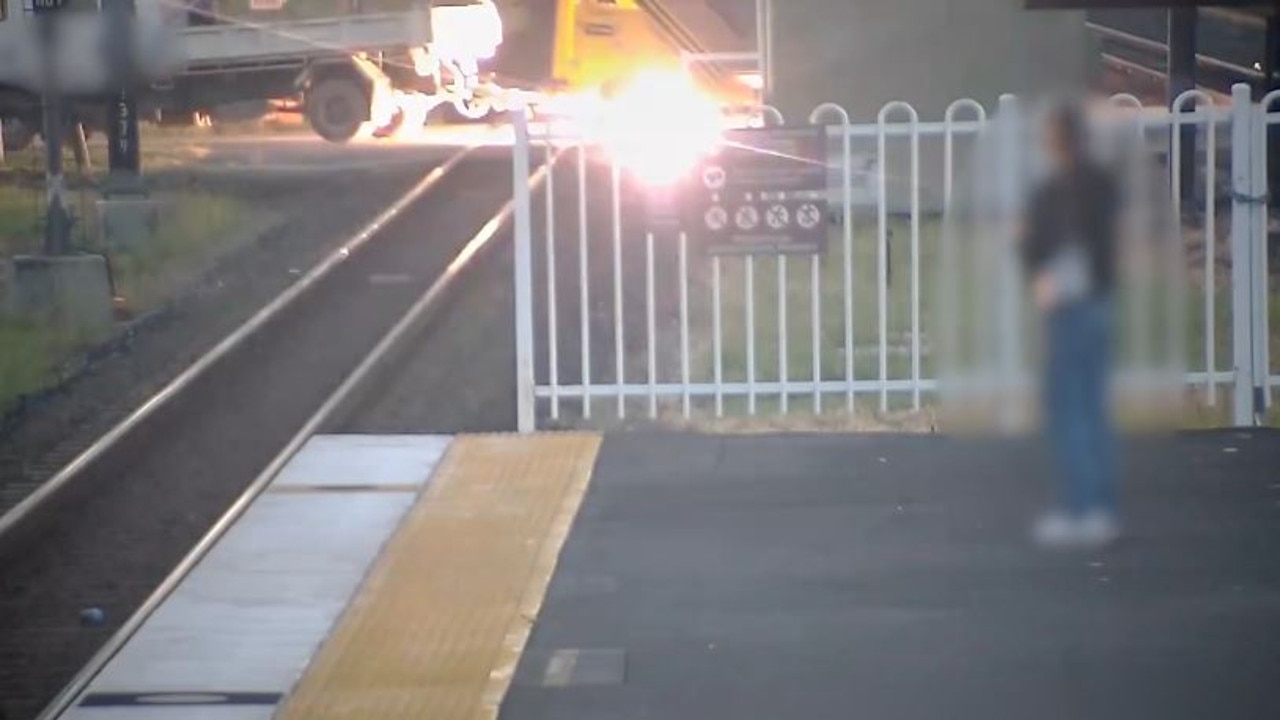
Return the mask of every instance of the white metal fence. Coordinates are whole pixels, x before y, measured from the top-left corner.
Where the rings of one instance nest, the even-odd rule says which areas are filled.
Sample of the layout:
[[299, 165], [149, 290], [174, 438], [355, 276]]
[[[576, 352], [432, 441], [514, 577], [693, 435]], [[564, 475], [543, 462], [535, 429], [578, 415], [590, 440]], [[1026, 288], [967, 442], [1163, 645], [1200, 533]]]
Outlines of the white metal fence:
[[[553, 423], [675, 417], [914, 410], [934, 404], [951, 388], [991, 390], [1026, 387], [1033, 355], [1010, 223], [1036, 170], [1031, 109], [1008, 95], [991, 111], [973, 100], [957, 100], [938, 121], [926, 121], [907, 103], [887, 104], [872, 123], [855, 123], [834, 103], [817, 107], [806, 122], [824, 127], [829, 149], [830, 244], [821, 253], [726, 256], [705, 252], [688, 233], [646, 228], [644, 190], [588, 140], [549, 128], [532, 135], [523, 113], [516, 113], [516, 306], [520, 430]], [[1224, 106], [1199, 91], [1186, 92], [1169, 108], [1145, 108], [1129, 95], [1112, 98], [1108, 138], [1124, 151], [1127, 188], [1152, 194], [1132, 204], [1133, 248], [1126, 250], [1122, 327], [1124, 376], [1136, 382], [1171, 370], [1180, 388], [1211, 409], [1228, 401], [1232, 425], [1259, 423], [1280, 376], [1272, 367], [1268, 259], [1267, 130], [1280, 121], [1276, 92], [1256, 103], [1242, 84]], [[544, 191], [534, 198], [527, 184], [529, 158], [555, 164]], [[1194, 135], [1197, 145], [1195, 187], [1184, 187], [1181, 144]]]

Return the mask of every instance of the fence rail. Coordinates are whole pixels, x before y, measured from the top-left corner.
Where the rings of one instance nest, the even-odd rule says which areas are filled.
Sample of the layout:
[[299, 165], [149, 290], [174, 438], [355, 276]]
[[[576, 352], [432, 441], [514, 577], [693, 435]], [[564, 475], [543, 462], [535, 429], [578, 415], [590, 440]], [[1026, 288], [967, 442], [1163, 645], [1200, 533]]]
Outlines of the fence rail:
[[[549, 423], [734, 415], [916, 411], [977, 388], [1023, 392], [1033, 375], [1034, 355], [1010, 222], [987, 222], [988, 217], [1012, 219], [1043, 164], [1034, 151], [1035, 108], [1007, 95], [991, 111], [971, 99], [956, 100], [939, 120], [925, 120], [907, 103], [886, 104], [873, 122], [854, 123], [842, 107], [829, 103], [816, 107], [806, 124], [825, 128], [829, 240], [822, 252], [727, 255], [712, 253], [689, 227], [653, 227], [648, 216], [655, 196], [589, 138], [553, 124], [531, 137], [525, 115], [517, 112], [517, 159], [537, 151], [560, 159], [538, 202], [518, 191], [516, 202], [541, 221], [517, 225], [517, 298], [521, 431]], [[1113, 97], [1098, 137], [1113, 146], [1128, 188], [1150, 193], [1132, 214], [1121, 302], [1123, 336], [1122, 381], [1172, 377], [1179, 392], [1194, 391], [1209, 408], [1221, 405], [1221, 389], [1229, 387], [1232, 424], [1260, 422], [1280, 375], [1272, 370], [1267, 245], [1266, 128], [1280, 121], [1276, 92], [1254, 103], [1249, 87], [1237, 84], [1226, 107], [1199, 90], [1183, 94], [1168, 108], [1143, 107], [1133, 96]], [[1179, 145], [1187, 128], [1200, 135], [1196, 189], [1183, 188]]]

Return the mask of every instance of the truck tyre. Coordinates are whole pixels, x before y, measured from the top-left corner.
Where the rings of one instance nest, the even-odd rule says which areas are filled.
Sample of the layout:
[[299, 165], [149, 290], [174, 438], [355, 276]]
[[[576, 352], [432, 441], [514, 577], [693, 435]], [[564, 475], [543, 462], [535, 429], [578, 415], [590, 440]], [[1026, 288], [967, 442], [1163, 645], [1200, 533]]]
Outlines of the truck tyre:
[[451, 112], [449, 113], [454, 121], [460, 124], [468, 124], [482, 121], [490, 115], [493, 109], [493, 104], [488, 98], [456, 98], [449, 105]]
[[369, 117], [369, 99], [362, 86], [353, 79], [342, 77], [329, 77], [317, 81], [306, 95], [306, 115], [313, 130], [324, 139], [336, 143], [345, 143], [357, 135]]
[[2, 118], [0, 122], [0, 136], [2, 136], [3, 147], [6, 152], [20, 152], [31, 146], [37, 134], [36, 128], [30, 123], [17, 118]]

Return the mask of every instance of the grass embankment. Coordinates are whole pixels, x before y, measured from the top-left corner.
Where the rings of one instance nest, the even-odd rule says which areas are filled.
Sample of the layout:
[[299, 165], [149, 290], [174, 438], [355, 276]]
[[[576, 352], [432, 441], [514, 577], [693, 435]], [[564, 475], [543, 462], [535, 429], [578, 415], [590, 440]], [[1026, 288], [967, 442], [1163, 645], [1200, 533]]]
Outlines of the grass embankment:
[[[108, 252], [116, 295], [125, 299], [131, 315], [144, 314], [161, 306], [204, 269], [224, 250], [222, 241], [243, 225], [246, 215], [242, 201], [227, 196], [198, 191], [158, 191], [153, 197], [159, 205], [159, 221], [152, 236], [140, 239], [127, 248]], [[75, 367], [87, 346], [100, 338], [88, 338], [58, 323], [46, 320], [22, 319], [6, 315], [0, 302], [0, 415], [12, 408], [19, 398], [50, 388]], [[10, 158], [9, 169], [0, 171], [0, 262], [17, 255], [38, 253], [40, 249], [43, 224], [44, 189], [33, 181], [26, 165], [32, 162], [24, 153]], [[72, 212], [76, 219], [72, 238], [79, 252], [103, 253], [96, 207], [97, 190], [87, 189], [72, 191]], [[0, 272], [0, 301], [8, 293]]]

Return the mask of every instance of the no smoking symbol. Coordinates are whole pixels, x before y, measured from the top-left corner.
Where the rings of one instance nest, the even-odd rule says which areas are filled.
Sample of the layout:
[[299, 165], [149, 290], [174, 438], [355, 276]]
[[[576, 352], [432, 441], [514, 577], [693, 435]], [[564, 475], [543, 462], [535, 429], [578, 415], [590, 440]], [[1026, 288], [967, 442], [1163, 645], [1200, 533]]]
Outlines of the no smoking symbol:
[[717, 205], [709, 208], [704, 215], [704, 220], [707, 227], [711, 230], [716, 231], [722, 230], [728, 225], [728, 215], [726, 211], [723, 207]]
[[821, 221], [821, 212], [817, 206], [811, 203], [805, 203], [797, 212], [797, 222], [804, 230], [811, 230], [817, 227]]
[[759, 212], [752, 206], [742, 206], [735, 212], [735, 221], [738, 227], [742, 230], [753, 230], [759, 223]]
[[787, 227], [790, 223], [790, 214], [788, 210], [785, 206], [775, 204], [768, 209], [766, 216], [766, 221], [770, 227], [775, 230], [779, 230]]
[[703, 174], [703, 181], [705, 186], [711, 190], [718, 190], [723, 188], [726, 182], [727, 178], [724, 168], [717, 166], [711, 166], [704, 169]]

